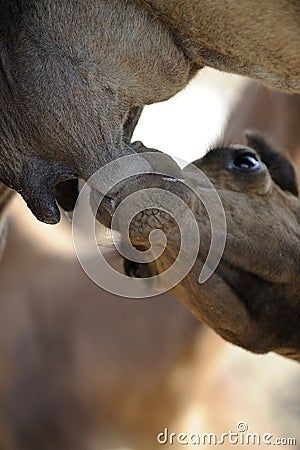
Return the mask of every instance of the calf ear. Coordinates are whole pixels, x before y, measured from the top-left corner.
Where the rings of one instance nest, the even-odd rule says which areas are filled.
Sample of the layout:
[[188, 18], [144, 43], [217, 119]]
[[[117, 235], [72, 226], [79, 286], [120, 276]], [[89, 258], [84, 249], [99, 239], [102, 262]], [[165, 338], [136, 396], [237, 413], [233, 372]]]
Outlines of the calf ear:
[[275, 183], [283, 190], [288, 191], [297, 196], [299, 192], [298, 189], [296, 173], [293, 165], [286, 157], [274, 150], [264, 138], [257, 134], [247, 130], [245, 134], [247, 140], [247, 144], [255, 150], [259, 155], [264, 164], [267, 166], [270, 174]]

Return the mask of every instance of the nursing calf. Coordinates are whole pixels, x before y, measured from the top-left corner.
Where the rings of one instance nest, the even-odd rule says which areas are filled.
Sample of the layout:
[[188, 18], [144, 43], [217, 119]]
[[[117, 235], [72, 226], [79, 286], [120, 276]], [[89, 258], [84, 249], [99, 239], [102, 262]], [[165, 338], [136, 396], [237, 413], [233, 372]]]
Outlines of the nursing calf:
[[[182, 179], [168, 179], [154, 174], [146, 176], [133, 178], [126, 185], [118, 186], [105, 197], [99, 209], [99, 218], [108, 226], [115, 207], [127, 196], [136, 189], [156, 188], [169, 190], [186, 202], [196, 219], [201, 237], [201, 244], [197, 259], [189, 274], [172, 290], [175, 296], [189, 308], [196, 317], [207, 324], [228, 341], [257, 353], [273, 351], [300, 361], [300, 335], [299, 331], [300, 297], [299, 237], [300, 233], [300, 203], [295, 172], [291, 163], [283, 156], [274, 151], [264, 139], [250, 133], [248, 137], [248, 146], [225, 146], [213, 149], [201, 159], [192, 163], [207, 176], [216, 188], [225, 210], [227, 225], [227, 237], [225, 249], [220, 263], [210, 279], [203, 284], [199, 284], [198, 279], [209, 249], [211, 235], [210, 220], [201, 200], [185, 183], [186, 181], [203, 190], [201, 178], [197, 179], [189, 166], [184, 169]], [[151, 208], [141, 212], [134, 217], [130, 225], [130, 239], [140, 251], [149, 248], [149, 234], [153, 228], [161, 228], [167, 236], [168, 242], [165, 251], [154, 263], [144, 264], [126, 262], [127, 272], [133, 276], [144, 277], [163, 272], [173, 264], [179, 252], [181, 237], [177, 226], [166, 212]], [[174, 211], [176, 217], [181, 211]], [[116, 201], [111, 203], [111, 197]]]

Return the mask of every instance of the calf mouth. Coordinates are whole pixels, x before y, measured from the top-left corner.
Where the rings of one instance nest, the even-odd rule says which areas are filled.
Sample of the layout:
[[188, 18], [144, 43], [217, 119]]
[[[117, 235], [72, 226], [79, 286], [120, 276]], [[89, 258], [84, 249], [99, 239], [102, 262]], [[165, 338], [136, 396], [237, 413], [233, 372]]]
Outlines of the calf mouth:
[[[166, 237], [166, 244], [171, 233], [178, 228], [177, 224], [166, 212], [154, 207], [146, 208], [144, 208], [137, 214], [129, 225], [129, 234], [130, 244], [137, 250], [141, 252], [149, 250], [153, 243], [149, 242], [149, 237], [152, 231], [161, 230]], [[117, 224], [112, 222], [116, 210], [125, 196], [122, 195], [122, 186], [118, 186], [118, 191], [110, 192], [106, 195], [103, 195], [97, 191], [91, 191], [90, 202], [93, 213], [97, 220], [99, 222], [107, 228], [114, 231], [119, 232], [119, 228], [112, 228]], [[129, 255], [127, 259], [123, 257], [123, 265], [125, 274], [130, 277], [139, 278], [149, 278], [159, 274], [155, 262], [151, 263], [136, 262], [131, 260]], [[159, 176], [156, 180], [172, 184], [183, 181], [172, 177], [163, 177]], [[125, 237], [122, 242], [122, 232], [118, 236], [118, 240], [122, 248], [125, 249], [128, 242]], [[131, 188], [129, 195], [134, 192]], [[124, 254], [130, 254], [125, 250]], [[151, 248], [151, 253], [155, 246]], [[163, 249], [161, 255], [165, 252]], [[168, 226], [164, 226], [167, 222]]]
[[[128, 179], [124, 182], [119, 183], [109, 192], [104, 195], [100, 192], [94, 189], [92, 189], [90, 196], [90, 203], [94, 215], [98, 221], [108, 228], [111, 228], [112, 223], [112, 219], [117, 208], [127, 196], [148, 189], [157, 189], [164, 190], [167, 192], [171, 192], [183, 183], [183, 179], [177, 178], [170, 176], [163, 176], [157, 173], [151, 173], [133, 177], [132, 176], [132, 181], [129, 185]], [[153, 210], [153, 215], [157, 215], [157, 208], [153, 207], [148, 208], [145, 206], [142, 210]], [[146, 182], [148, 175], [151, 179], [147, 182]], [[150, 217], [152, 214], [145, 213]]]

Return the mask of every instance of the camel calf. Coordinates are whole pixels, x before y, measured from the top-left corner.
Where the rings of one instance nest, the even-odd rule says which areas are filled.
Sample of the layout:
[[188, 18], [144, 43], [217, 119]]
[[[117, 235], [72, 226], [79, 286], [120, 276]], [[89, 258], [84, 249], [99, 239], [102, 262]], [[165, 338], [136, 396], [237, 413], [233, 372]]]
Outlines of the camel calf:
[[[134, 190], [157, 188], [170, 191], [185, 201], [196, 219], [201, 237], [201, 244], [196, 262], [188, 274], [172, 291], [176, 297], [188, 307], [196, 317], [210, 326], [223, 338], [237, 345], [257, 353], [273, 351], [300, 361], [300, 344], [299, 321], [300, 308], [299, 255], [300, 203], [295, 170], [291, 163], [282, 155], [273, 150], [265, 140], [254, 134], [248, 133], [248, 146], [221, 146], [210, 151], [201, 159], [192, 163], [208, 177], [215, 187], [223, 204], [227, 223], [227, 240], [222, 258], [213, 275], [203, 284], [199, 284], [199, 275], [208, 252], [211, 236], [210, 219], [202, 201], [184, 182], [202, 189], [201, 180], [191, 170], [191, 165], [185, 168], [181, 179], [172, 179], [153, 174], [133, 177], [115, 188], [103, 200], [98, 211], [98, 218], [108, 227], [117, 207]], [[174, 220], [164, 211], [146, 207], [132, 219], [129, 230], [131, 242], [140, 250], [146, 250], [149, 246], [149, 233], [155, 228], [163, 229], [168, 240], [165, 251], [154, 263], [144, 264], [126, 262], [127, 272], [134, 277], [147, 277], [164, 272], [174, 263], [179, 252], [182, 238]], [[116, 230], [121, 230], [122, 215], [115, 224]], [[192, 243], [196, 237], [191, 236]]]

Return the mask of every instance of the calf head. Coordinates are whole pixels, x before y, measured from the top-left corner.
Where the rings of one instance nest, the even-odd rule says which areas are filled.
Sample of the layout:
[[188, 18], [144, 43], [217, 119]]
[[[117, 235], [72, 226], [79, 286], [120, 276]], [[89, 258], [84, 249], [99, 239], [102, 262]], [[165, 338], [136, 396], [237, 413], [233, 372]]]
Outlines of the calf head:
[[[210, 179], [217, 191], [224, 207], [227, 224], [227, 239], [222, 259], [212, 276], [203, 285], [197, 281], [208, 252], [211, 235], [211, 226], [207, 212], [200, 199], [183, 181], [187, 180], [195, 186], [199, 183], [189, 165], [182, 171], [182, 179], [167, 179], [154, 175], [144, 176], [120, 187], [109, 194], [115, 202], [104, 200], [100, 206], [99, 217], [107, 226], [111, 225], [108, 217], [112, 217], [115, 207], [133, 190], [154, 186], [169, 190], [183, 199], [193, 213], [199, 228], [201, 243], [197, 259], [191, 271], [173, 290], [174, 295], [188, 307], [196, 317], [210, 326], [226, 340], [257, 353], [272, 351], [300, 360], [300, 338], [299, 329], [300, 307], [300, 202], [294, 169], [288, 160], [276, 153], [262, 138], [248, 134], [249, 147], [239, 146], [220, 147], [212, 150], [201, 159], [193, 163]], [[167, 213], [149, 209], [136, 214], [130, 225], [130, 237], [133, 244], [141, 250], [149, 248], [149, 233], [155, 228], [162, 228], [168, 239], [166, 249], [156, 261], [144, 264], [125, 261], [125, 270], [129, 276], [146, 277], [163, 272], [174, 262], [180, 246], [180, 235], [173, 219]]]

